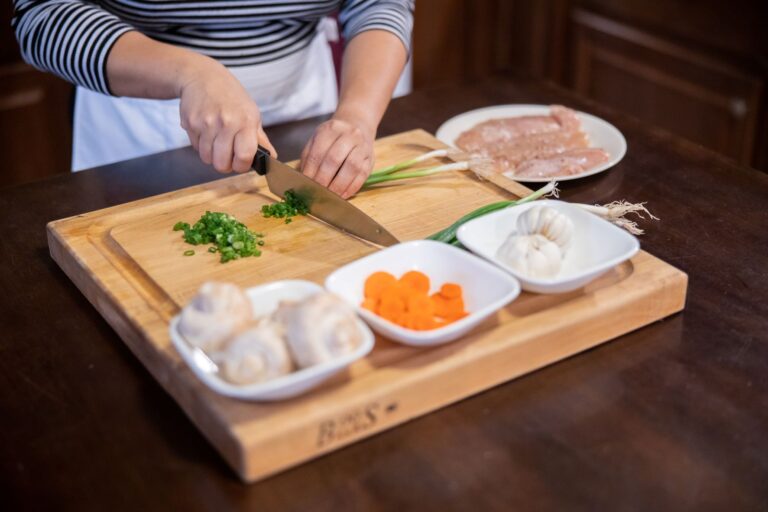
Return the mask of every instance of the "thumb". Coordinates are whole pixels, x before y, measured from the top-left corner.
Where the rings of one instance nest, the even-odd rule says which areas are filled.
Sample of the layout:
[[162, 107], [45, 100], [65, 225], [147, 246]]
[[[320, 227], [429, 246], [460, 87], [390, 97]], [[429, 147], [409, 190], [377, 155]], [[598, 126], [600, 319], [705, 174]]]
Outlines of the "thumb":
[[278, 155], [277, 151], [270, 141], [268, 137], [261, 126], [260, 126], [258, 130], [258, 143], [269, 151], [272, 157], [277, 158]]

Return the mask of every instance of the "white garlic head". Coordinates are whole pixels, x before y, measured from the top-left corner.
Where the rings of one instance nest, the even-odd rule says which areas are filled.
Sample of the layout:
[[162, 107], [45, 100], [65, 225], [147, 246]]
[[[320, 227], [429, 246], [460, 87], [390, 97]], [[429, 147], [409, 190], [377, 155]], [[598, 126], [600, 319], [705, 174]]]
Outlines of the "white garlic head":
[[254, 319], [251, 304], [246, 294], [236, 285], [227, 283], [207, 282], [201, 286], [197, 294], [188, 305], [183, 308], [178, 327], [181, 334], [187, 342], [207, 352], [216, 350], [232, 335]]
[[529, 235], [538, 234], [557, 244], [563, 253], [566, 251], [572, 240], [574, 229], [572, 220], [566, 215], [551, 207], [539, 205], [528, 209], [518, 216], [517, 223], [517, 233], [521, 235]]
[[244, 385], [262, 382], [290, 373], [293, 369], [292, 361], [284, 339], [281, 335], [281, 327], [265, 318], [242, 331], [228, 341], [221, 351], [215, 353], [212, 358], [218, 365], [223, 378], [232, 383], [240, 385]]
[[287, 343], [294, 360], [299, 367], [303, 368], [331, 360], [354, 351], [362, 341], [363, 334], [359, 328], [357, 318], [353, 309], [339, 298], [329, 293], [321, 292], [301, 302], [281, 304], [273, 316], [274, 321], [282, 325]]
[[560, 271], [562, 260], [562, 252], [559, 245], [540, 234], [520, 235], [513, 233], [497, 251], [497, 257], [512, 268], [525, 276], [536, 278], [550, 278], [556, 276]]

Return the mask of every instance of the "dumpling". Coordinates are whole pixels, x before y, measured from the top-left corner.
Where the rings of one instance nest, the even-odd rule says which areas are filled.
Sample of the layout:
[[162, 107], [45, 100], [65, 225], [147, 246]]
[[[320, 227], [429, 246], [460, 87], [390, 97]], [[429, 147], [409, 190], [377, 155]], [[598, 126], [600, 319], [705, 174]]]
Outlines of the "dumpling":
[[532, 278], [551, 278], [557, 275], [560, 271], [562, 260], [562, 254], [559, 246], [554, 242], [539, 234], [527, 235], [512, 234], [497, 251], [497, 257], [503, 262], [522, 274]]
[[260, 322], [242, 331], [226, 343], [222, 350], [214, 354], [213, 359], [218, 365], [223, 378], [234, 384], [243, 385], [266, 381], [286, 374], [294, 370], [291, 358], [284, 340], [281, 336], [281, 327], [270, 320], [265, 319]]
[[362, 343], [363, 334], [359, 328], [355, 311], [339, 298], [329, 293], [321, 292], [305, 300], [295, 303], [282, 303], [272, 318], [282, 326], [289, 349], [297, 365], [302, 368], [308, 367], [334, 359], [354, 351]]
[[237, 285], [226, 283], [208, 282], [202, 285], [198, 293], [182, 311], [178, 328], [182, 336], [192, 345], [198, 347], [207, 352], [216, 351], [222, 343], [253, 320], [253, 314], [251, 304], [246, 294]]

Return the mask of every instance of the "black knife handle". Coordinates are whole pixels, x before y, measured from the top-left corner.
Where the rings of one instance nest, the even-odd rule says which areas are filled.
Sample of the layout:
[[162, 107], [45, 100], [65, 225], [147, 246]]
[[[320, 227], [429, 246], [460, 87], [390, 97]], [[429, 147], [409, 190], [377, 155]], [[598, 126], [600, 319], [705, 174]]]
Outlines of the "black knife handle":
[[259, 145], [255, 156], [253, 161], [252, 168], [260, 175], [265, 175], [267, 171], [267, 165], [268, 159], [272, 154], [265, 148]]

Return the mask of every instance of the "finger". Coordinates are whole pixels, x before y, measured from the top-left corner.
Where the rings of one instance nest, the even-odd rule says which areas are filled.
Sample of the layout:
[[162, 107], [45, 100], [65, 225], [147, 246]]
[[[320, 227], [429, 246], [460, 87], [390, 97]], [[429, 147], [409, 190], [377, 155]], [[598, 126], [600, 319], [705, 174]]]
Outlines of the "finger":
[[216, 136], [213, 143], [213, 156], [212, 161], [215, 169], [221, 173], [228, 173], [232, 171], [234, 135], [230, 130], [220, 130]]
[[370, 157], [365, 159], [363, 164], [366, 168], [365, 172], [356, 174], [351, 182], [346, 189], [340, 194], [343, 198], [347, 199], [353, 196], [361, 189], [372, 170], [373, 166], [373, 161]]
[[272, 157], [276, 158], [278, 157], [278, 153], [276, 149], [272, 144], [269, 139], [266, 133], [260, 124], [257, 131], [257, 136], [258, 144], [267, 149]]
[[333, 129], [331, 125], [323, 125], [318, 130], [313, 137], [310, 149], [306, 156], [301, 163], [301, 171], [307, 176], [314, 179], [318, 173], [321, 165], [323, 163], [326, 153], [341, 135], [341, 133]]
[[212, 129], [205, 129], [200, 135], [197, 149], [201, 159], [206, 164], [211, 164], [213, 156], [214, 132]]
[[342, 136], [338, 138], [328, 150], [325, 155], [320, 165], [317, 173], [313, 179], [320, 184], [327, 187], [333, 180], [352, 151], [356, 146], [356, 141], [351, 137]]
[[314, 141], [314, 135], [307, 143], [304, 147], [301, 153], [300, 158], [299, 164], [299, 168], [303, 173], [304, 162], [306, 161]]
[[366, 175], [366, 171], [364, 166], [365, 160], [365, 153], [358, 145], [352, 149], [339, 170], [329, 185], [330, 190], [340, 195], [344, 193], [358, 174], [362, 174]]
[[197, 132], [189, 130], [187, 133], [191, 146], [196, 150], [194, 151], [198, 151], [200, 135]]
[[240, 173], [250, 171], [260, 140], [257, 134], [257, 128], [249, 127], [238, 132], [234, 139], [232, 169]]

